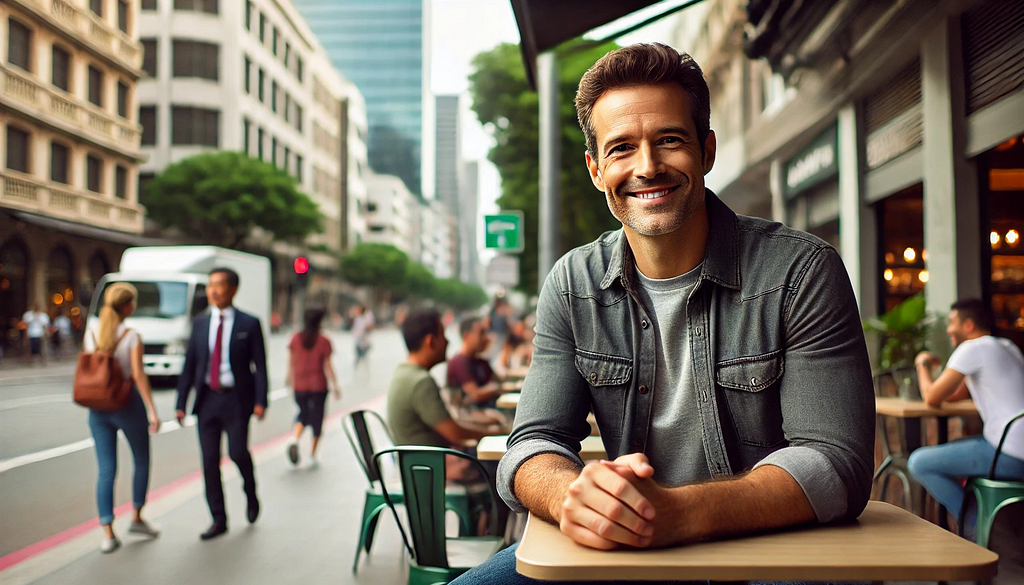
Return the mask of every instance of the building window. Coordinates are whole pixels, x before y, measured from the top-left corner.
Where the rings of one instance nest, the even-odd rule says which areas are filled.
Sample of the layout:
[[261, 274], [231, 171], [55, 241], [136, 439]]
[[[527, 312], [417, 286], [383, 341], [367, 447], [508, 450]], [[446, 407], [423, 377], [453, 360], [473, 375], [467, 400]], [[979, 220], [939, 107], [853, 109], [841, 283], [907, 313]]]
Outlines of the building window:
[[924, 245], [923, 186], [919, 183], [886, 198], [876, 204], [879, 232], [879, 246], [883, 260], [879, 311], [887, 312], [901, 302], [924, 289], [927, 281], [926, 254]]
[[120, 199], [127, 200], [127, 194], [128, 172], [126, 168], [118, 164], [115, 169], [115, 196]]
[[156, 77], [158, 74], [157, 70], [158, 66], [158, 47], [156, 39], [142, 39], [143, 50], [144, 52], [143, 69], [149, 77]]
[[278, 90], [276, 81], [272, 81], [271, 86], [271, 106], [272, 112], [277, 112], [277, 104]]
[[57, 45], [53, 45], [52, 49], [51, 70], [51, 77], [53, 85], [65, 91], [69, 91], [70, 85], [70, 54]]
[[8, 52], [8, 63], [16, 66], [26, 71], [30, 71], [31, 39], [32, 34], [31, 29], [10, 17], [8, 20], [8, 32], [9, 39]]
[[278, 53], [278, 43], [279, 33], [277, 28], [273, 26], [272, 32], [271, 47], [272, 53], [276, 56]]
[[154, 173], [148, 172], [150, 173], [140, 173], [138, 176], [138, 201], [143, 204], [145, 204], [146, 195], [148, 187], [151, 182], [155, 177]]
[[7, 136], [6, 151], [7, 155], [6, 168], [24, 173], [29, 173], [30, 135], [26, 132], [9, 125], [7, 127]]
[[261, 44], [265, 42], [266, 18], [262, 11], [259, 15], [259, 37]]
[[101, 178], [103, 165], [101, 159], [91, 154], [87, 156], [87, 186], [88, 190], [98, 193], [101, 193]]
[[141, 5], [141, 10], [152, 11], [157, 11], [157, 0], [142, 0]]
[[294, 121], [296, 129], [301, 133], [303, 129], [303, 109], [300, 105], [296, 103], [295, 108], [295, 117]]
[[257, 154], [259, 159], [262, 160], [264, 159], [264, 152], [265, 132], [263, 128], [259, 128], [257, 134]]
[[90, 3], [90, 8], [92, 12], [101, 17], [103, 16], [103, 8], [104, 0], [90, 0], [89, 5]]
[[205, 42], [195, 41], [173, 40], [173, 63], [172, 68], [174, 77], [194, 77], [214, 80], [218, 80], [219, 45]]
[[303, 62], [301, 58], [297, 56], [296, 61], [296, 75], [299, 81], [303, 83]]
[[283, 150], [282, 167], [286, 172], [290, 172], [290, 168], [289, 166], [291, 153], [289, 147], [284, 146]]
[[129, 89], [128, 85], [121, 81], [119, 81], [117, 85], [118, 92], [117, 99], [118, 115], [128, 120], [128, 115]]
[[118, 0], [118, 26], [121, 31], [128, 34], [128, 29], [129, 7], [127, 3], [122, 0]]
[[284, 118], [285, 122], [290, 122], [291, 103], [291, 99], [289, 94], [285, 90], [284, 95]]
[[88, 68], [88, 98], [91, 103], [103, 108], [103, 72], [91, 65]]
[[250, 94], [251, 92], [250, 88], [251, 84], [251, 69], [252, 65], [250, 60], [247, 55], [244, 59], [244, 84], [243, 89], [246, 94]]
[[191, 11], [204, 12], [212, 14], [218, 14], [218, 0], [174, 0], [174, 9], [182, 11]]
[[246, 30], [251, 31], [251, 25], [253, 5], [251, 0], [246, 0], [245, 19], [244, 23]]
[[68, 184], [69, 148], [62, 144], [55, 142], [51, 142], [50, 177], [52, 181], [64, 184]]
[[250, 142], [251, 122], [247, 117], [243, 117], [243, 152], [247, 155], [249, 155], [250, 146]]
[[258, 71], [258, 100], [263, 104], [265, 100], [265, 72], [261, 67]]
[[157, 131], [156, 106], [142, 106], [139, 110], [139, 122], [142, 127], [142, 131], [141, 144], [145, 146], [152, 146], [156, 144], [157, 136]]
[[272, 164], [276, 167], [278, 158], [277, 157], [277, 141], [276, 137], [271, 137], [271, 160]]
[[295, 175], [297, 182], [301, 184], [303, 180], [303, 157], [297, 154], [296, 157]]
[[286, 41], [284, 44], [283, 62], [286, 68], [289, 66], [290, 60], [290, 52], [291, 48], [289, 43]]
[[220, 111], [200, 108], [172, 106], [172, 145], [197, 145], [217, 147], [219, 143], [219, 119]]

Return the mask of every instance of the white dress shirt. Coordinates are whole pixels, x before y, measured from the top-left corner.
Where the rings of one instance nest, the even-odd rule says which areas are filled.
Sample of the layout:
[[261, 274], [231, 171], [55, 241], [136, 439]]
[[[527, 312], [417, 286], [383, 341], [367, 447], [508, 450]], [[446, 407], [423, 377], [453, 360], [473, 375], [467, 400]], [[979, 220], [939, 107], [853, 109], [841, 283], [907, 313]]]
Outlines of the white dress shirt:
[[[232, 306], [222, 310], [211, 305], [210, 309], [211, 315], [208, 341], [209, 345], [209, 355], [212, 362], [217, 330], [222, 318], [224, 323], [222, 335], [221, 361], [219, 365], [219, 383], [222, 388], [235, 386], [235, 381], [230, 363], [230, 344], [235, 315], [235, 310]], [[204, 382], [209, 383], [209, 374]], [[211, 370], [215, 365], [211, 363], [209, 365]]]

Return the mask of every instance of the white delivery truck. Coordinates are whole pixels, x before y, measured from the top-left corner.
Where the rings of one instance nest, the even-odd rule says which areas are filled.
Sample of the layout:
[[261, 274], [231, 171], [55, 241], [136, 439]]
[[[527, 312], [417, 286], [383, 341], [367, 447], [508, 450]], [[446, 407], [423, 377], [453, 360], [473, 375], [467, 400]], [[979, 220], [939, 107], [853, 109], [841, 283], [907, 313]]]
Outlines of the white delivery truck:
[[92, 327], [98, 317], [106, 287], [115, 282], [130, 282], [139, 292], [136, 311], [125, 323], [139, 332], [144, 344], [144, 369], [148, 376], [166, 378], [173, 384], [183, 368], [185, 349], [190, 335], [194, 318], [207, 308], [206, 286], [210, 269], [226, 266], [239, 274], [240, 286], [233, 304], [239, 309], [260, 318], [265, 339], [269, 333], [271, 310], [271, 262], [265, 257], [212, 246], [157, 246], [128, 248], [122, 254], [119, 271], [105, 275], [98, 283], [91, 301], [88, 318]]

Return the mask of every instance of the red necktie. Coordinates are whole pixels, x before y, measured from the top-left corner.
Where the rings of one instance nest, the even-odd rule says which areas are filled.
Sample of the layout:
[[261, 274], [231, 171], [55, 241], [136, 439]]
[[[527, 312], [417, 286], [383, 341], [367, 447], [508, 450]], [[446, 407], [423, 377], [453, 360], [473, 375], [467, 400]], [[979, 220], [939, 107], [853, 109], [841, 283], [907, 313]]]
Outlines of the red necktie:
[[223, 325], [224, 317], [221, 313], [217, 331], [212, 357], [210, 371], [210, 381], [209, 385], [211, 389], [216, 390], [220, 389], [219, 377], [221, 362]]

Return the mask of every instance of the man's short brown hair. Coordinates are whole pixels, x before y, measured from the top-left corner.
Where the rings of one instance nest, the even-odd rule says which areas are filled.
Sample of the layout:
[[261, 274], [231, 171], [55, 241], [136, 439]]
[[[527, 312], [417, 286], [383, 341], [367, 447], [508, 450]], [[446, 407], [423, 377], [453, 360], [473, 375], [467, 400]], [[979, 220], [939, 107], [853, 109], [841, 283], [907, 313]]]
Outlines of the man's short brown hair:
[[613, 50], [596, 62], [582, 77], [574, 100], [580, 126], [585, 136], [587, 149], [593, 157], [598, 158], [596, 138], [592, 123], [593, 105], [606, 91], [617, 88], [668, 83], [678, 83], [691, 95], [691, 109], [702, 154], [710, 128], [710, 106], [709, 89], [698, 64], [687, 54], [660, 43], [641, 43]]

